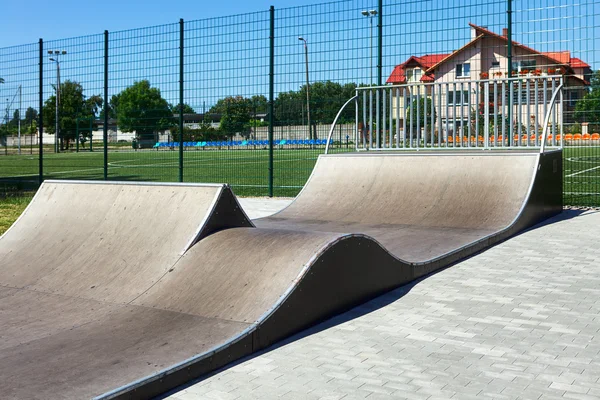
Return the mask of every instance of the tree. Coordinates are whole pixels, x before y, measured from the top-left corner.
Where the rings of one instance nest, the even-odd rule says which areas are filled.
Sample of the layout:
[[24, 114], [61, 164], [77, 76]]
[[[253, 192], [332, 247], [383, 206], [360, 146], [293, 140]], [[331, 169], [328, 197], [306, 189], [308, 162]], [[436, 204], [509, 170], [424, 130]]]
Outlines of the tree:
[[[183, 135], [183, 141], [190, 141], [194, 142], [199, 141], [221, 141], [226, 139], [226, 136], [218, 129], [213, 128], [210, 123], [201, 123], [198, 127], [194, 129], [190, 128], [184, 126]], [[178, 142], [179, 140], [179, 132], [178, 127], [173, 126], [170, 129], [173, 141]]]
[[300, 125], [306, 117], [302, 118], [305, 112], [306, 96], [302, 100], [300, 93], [296, 91], [289, 91], [280, 93], [274, 103], [274, 114], [276, 125]]
[[142, 146], [152, 146], [157, 140], [157, 132], [163, 130], [167, 129], [175, 124], [171, 108], [166, 100], [162, 98], [159, 88], [153, 88], [148, 80], [142, 80], [135, 83], [111, 98], [110, 105], [109, 116], [117, 119], [117, 123], [120, 129], [124, 132], [135, 132], [138, 139], [138, 143]]
[[27, 125], [31, 125], [38, 117], [38, 111], [31, 107], [28, 107], [25, 113], [25, 122]]
[[220, 129], [224, 135], [231, 137], [237, 134], [239, 134], [247, 138], [250, 133], [249, 124], [251, 112], [251, 107], [249, 99], [239, 96], [229, 96], [219, 101], [215, 107], [219, 105], [219, 109], [221, 116]]
[[263, 113], [267, 113], [268, 109], [268, 102], [267, 98], [263, 95], [253, 95], [249, 100], [249, 107], [250, 107], [253, 118], [254, 118], [255, 114]]
[[[330, 81], [316, 82], [310, 85], [310, 104], [311, 124], [328, 124], [332, 123], [340, 108], [347, 100], [354, 96], [357, 85], [353, 83], [349, 83], [342, 85], [338, 83]], [[307, 88], [305, 84], [297, 91], [281, 92], [275, 101], [275, 117], [278, 124], [305, 124], [307, 119], [306, 106], [306, 92]], [[354, 110], [349, 106], [340, 117], [340, 122], [350, 121], [354, 119]]]
[[597, 70], [592, 76], [590, 83], [590, 91], [582, 99], [578, 101], [575, 107], [575, 120], [579, 122], [600, 123], [600, 70]]
[[[69, 148], [70, 141], [76, 139], [77, 131], [77, 118], [95, 118], [99, 111], [102, 104], [102, 98], [98, 95], [93, 95], [87, 99], [84, 93], [83, 86], [77, 82], [68, 80], [60, 84], [60, 91], [59, 114], [59, 137], [61, 149]], [[55, 111], [56, 103], [56, 96], [54, 95], [47, 99], [43, 106], [44, 116], [44, 127], [47, 132], [51, 134], [56, 133], [56, 115]], [[26, 120], [33, 121], [37, 115], [37, 112], [29, 107], [26, 113]]]
[[[196, 113], [194, 109], [190, 106], [188, 104], [184, 103], [183, 106], [183, 114], [194, 114]], [[173, 114], [179, 114], [180, 112], [180, 104], [175, 105], [177, 106], [171, 106], [171, 107]]]
[[[408, 109], [406, 117], [407, 126], [415, 135], [417, 132], [417, 127], [423, 128], [427, 125], [428, 130], [431, 130], [431, 123], [432, 117], [435, 122], [436, 116], [436, 111], [434, 106], [432, 110], [433, 103], [431, 97], [421, 97], [421, 98], [413, 100]], [[425, 132], [426, 135], [429, 132]]]

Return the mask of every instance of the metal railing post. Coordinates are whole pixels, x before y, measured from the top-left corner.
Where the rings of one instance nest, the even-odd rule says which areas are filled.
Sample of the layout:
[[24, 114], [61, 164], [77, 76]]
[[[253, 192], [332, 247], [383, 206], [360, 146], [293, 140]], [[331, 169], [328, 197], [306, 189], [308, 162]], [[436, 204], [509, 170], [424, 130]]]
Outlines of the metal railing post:
[[179, 125], [179, 182], [184, 182], [184, 137], [183, 139], [184, 131], [184, 115], [183, 117], [184, 109], [184, 20], [180, 19], [179, 23], [180, 27], [180, 34], [179, 41], [180, 41], [179, 56]]
[[43, 105], [44, 107], [43, 100], [43, 39], [40, 38], [39, 41], [39, 111], [38, 115], [39, 121], [38, 125], [39, 127], [39, 161], [38, 180], [40, 185], [42, 184], [44, 179], [43, 174]]
[[269, 125], [268, 132], [269, 150], [268, 173], [268, 193], [269, 197], [273, 197], [273, 180], [274, 176], [273, 165], [273, 136], [274, 114], [274, 56], [275, 12], [274, 6], [270, 6], [270, 34], [269, 38], [270, 42], [269, 53]]
[[104, 32], [104, 115], [103, 138], [103, 168], [104, 180], [108, 180], [108, 116], [109, 112], [108, 103], [108, 42], [109, 34], [106, 29]]
[[512, 118], [512, 90], [513, 82], [509, 79], [513, 77], [512, 76], [513, 71], [512, 68], [512, 0], [507, 0], [507, 38], [508, 42], [507, 53], [507, 66], [508, 82], [510, 85], [510, 94], [508, 100], [507, 118], [508, 120], [508, 144], [510, 148], [512, 145], [514, 133], [512, 128], [514, 124], [513, 125]]

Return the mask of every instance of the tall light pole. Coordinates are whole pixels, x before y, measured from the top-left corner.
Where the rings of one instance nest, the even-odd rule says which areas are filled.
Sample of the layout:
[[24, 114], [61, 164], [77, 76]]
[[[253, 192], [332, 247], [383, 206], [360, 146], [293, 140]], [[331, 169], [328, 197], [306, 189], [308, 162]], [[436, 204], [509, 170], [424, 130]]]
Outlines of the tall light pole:
[[373, 28], [372, 19], [378, 14], [377, 10], [364, 10], [360, 12], [364, 16], [368, 18], [370, 26], [370, 85], [373, 85]]
[[[5, 83], [4, 79], [0, 77], [0, 83], [4, 84]], [[7, 146], [6, 146], [5, 153], [6, 154], [8, 154], [7, 147]], [[6, 145], [9, 145], [8, 144], [8, 142], [6, 142]], [[4, 127], [7, 128], [8, 128], [8, 126]], [[8, 106], [7, 107], [8, 109]], [[8, 111], [7, 112], [8, 114]]]
[[310, 99], [310, 92], [309, 75], [308, 52], [307, 41], [303, 37], [299, 37], [298, 40], [303, 41], [304, 45], [305, 54], [306, 74], [306, 82], [307, 104], [307, 119], [308, 125], [309, 139], [313, 139], [310, 114], [310, 107], [309, 103]]
[[64, 50], [48, 50], [48, 54], [54, 55], [54, 58], [49, 58], [49, 60], [55, 62], [57, 70], [56, 74], [57, 76], [57, 81], [55, 101], [55, 151], [56, 153], [60, 152], [59, 139], [60, 134], [59, 131], [59, 114], [60, 92], [60, 63], [58, 57], [60, 55], [65, 55], [68, 53]]
[[18, 125], [18, 153], [20, 156], [21, 152], [21, 124], [22, 114], [21, 116], [22, 108], [22, 85], [19, 85], [19, 98]]

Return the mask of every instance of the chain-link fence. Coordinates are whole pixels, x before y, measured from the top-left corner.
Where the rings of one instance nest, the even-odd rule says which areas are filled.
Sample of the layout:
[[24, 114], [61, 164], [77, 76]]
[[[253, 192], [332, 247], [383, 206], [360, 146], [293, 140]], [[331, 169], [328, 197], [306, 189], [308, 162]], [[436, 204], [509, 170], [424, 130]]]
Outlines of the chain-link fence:
[[[330, 126], [340, 107], [363, 86], [409, 85], [412, 91], [399, 96], [399, 113], [387, 126], [355, 118], [366, 111], [350, 106], [341, 114], [330, 141], [330, 152], [357, 151], [357, 138], [375, 129], [384, 130], [383, 136], [396, 143], [409, 132], [442, 141], [455, 140], [455, 133], [490, 131], [492, 141], [502, 125], [503, 137], [539, 138], [546, 90], [518, 91], [516, 96], [495, 89], [510, 80], [534, 81], [543, 76], [560, 76], [565, 83], [560, 116], [552, 120], [552, 141], [564, 144], [565, 203], [571, 205], [600, 206], [600, 75], [597, 71], [600, 31], [598, 0], [574, 2], [566, 0], [515, 0], [447, 2], [419, 1], [340, 1], [199, 20], [51, 41], [0, 49], [0, 180], [8, 190], [50, 178], [214, 182], [229, 182], [239, 195], [295, 196], [308, 178], [316, 159], [324, 150]], [[476, 80], [496, 81], [487, 84], [491, 91], [472, 93], [464, 83]], [[412, 126], [410, 109], [427, 108], [425, 124]], [[438, 107], [427, 87], [446, 87]], [[476, 134], [466, 142], [478, 144], [482, 139]], [[461, 113], [447, 113], [448, 105]], [[521, 104], [536, 105], [528, 110]]]

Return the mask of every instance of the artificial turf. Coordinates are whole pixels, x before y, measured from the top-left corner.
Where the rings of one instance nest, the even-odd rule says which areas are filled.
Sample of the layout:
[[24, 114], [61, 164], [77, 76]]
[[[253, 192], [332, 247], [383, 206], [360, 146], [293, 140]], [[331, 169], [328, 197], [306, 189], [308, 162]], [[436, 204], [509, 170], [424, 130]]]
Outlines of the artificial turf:
[[[184, 182], [229, 183], [239, 196], [268, 196], [269, 178], [269, 151], [263, 148], [251, 149], [189, 150], [184, 151], [183, 175]], [[565, 147], [563, 151], [564, 195], [565, 205], [600, 207], [600, 146]], [[175, 150], [110, 151], [108, 155], [108, 180], [177, 182], [179, 175], [179, 151]], [[276, 149], [273, 156], [274, 196], [294, 196], [299, 192], [309, 176], [319, 155], [324, 152], [324, 148], [306, 148]], [[102, 150], [91, 152], [45, 153], [43, 159], [44, 179], [67, 179], [98, 180], [104, 178], [103, 155]], [[0, 155], [0, 179], [5, 178], [38, 182], [38, 155]], [[344, 147], [333, 151], [353, 151]]]

